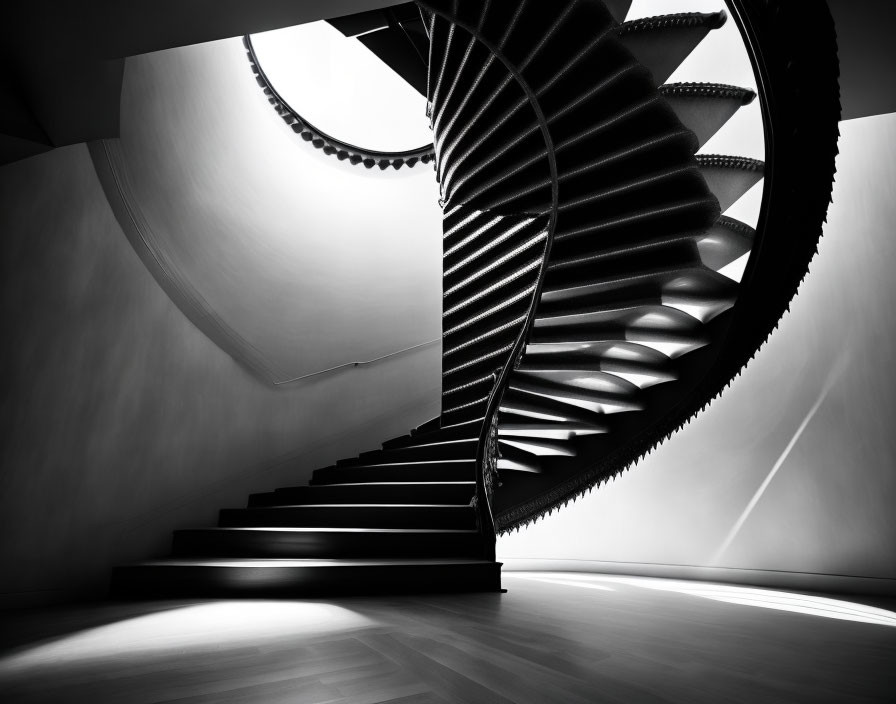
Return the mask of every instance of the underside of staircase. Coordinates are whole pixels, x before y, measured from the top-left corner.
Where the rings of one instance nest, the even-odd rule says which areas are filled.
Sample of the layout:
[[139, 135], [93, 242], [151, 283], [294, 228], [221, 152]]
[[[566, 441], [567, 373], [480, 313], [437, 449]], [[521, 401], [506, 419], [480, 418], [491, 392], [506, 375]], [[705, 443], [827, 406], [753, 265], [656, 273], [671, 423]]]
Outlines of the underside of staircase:
[[[286, 596], [397, 592], [500, 590], [500, 564], [495, 561], [495, 536], [536, 519], [619, 474], [697, 414], [742, 370], [777, 324], [808, 268], [830, 199], [839, 113], [836, 44], [825, 4], [728, 0], [728, 12], [690, 13], [624, 21], [630, 1], [432, 0], [399, 15], [424, 25], [429, 52], [426, 90], [444, 218], [442, 415], [377, 449], [315, 471], [310, 484], [250, 496], [247, 508], [221, 510], [218, 527], [176, 531], [170, 558], [116, 568], [112, 587], [116, 596]], [[758, 98], [751, 89], [714, 83], [666, 83], [677, 67], [710, 32], [736, 21], [756, 75], [766, 146], [765, 163], [735, 155], [697, 155], [697, 151], [743, 106]], [[764, 177], [763, 201], [756, 228], [725, 215], [728, 208]], [[748, 257], [742, 276], [731, 274], [729, 265]]]

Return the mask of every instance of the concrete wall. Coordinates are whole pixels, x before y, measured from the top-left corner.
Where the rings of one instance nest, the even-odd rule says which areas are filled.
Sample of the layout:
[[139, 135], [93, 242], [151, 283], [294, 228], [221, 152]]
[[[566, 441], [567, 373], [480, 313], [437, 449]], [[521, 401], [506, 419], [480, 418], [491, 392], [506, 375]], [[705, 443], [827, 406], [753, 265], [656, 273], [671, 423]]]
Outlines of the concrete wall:
[[896, 400], [893, 395], [896, 330], [893, 320], [896, 204], [896, 114], [843, 121], [833, 202], [817, 256], [791, 310], [749, 367], [707, 411], [626, 475], [540, 523], [499, 540], [498, 553], [503, 558], [543, 558], [690, 565], [839, 574], [896, 579], [896, 433]]
[[[0, 212], [3, 324], [0, 415], [0, 565], [0, 603], [47, 601], [77, 593], [101, 594], [113, 563], [166, 553], [173, 527], [212, 524], [219, 506], [243, 506], [248, 492], [305, 482], [312, 469], [369, 448], [438, 414], [440, 347], [436, 345], [377, 363], [321, 376], [280, 389], [258, 380], [193, 326], [156, 283], [125, 238], [103, 194], [86, 147], [78, 144], [0, 168]], [[366, 332], [377, 337], [379, 321], [371, 315]], [[331, 341], [316, 335], [317, 347], [326, 348]]]

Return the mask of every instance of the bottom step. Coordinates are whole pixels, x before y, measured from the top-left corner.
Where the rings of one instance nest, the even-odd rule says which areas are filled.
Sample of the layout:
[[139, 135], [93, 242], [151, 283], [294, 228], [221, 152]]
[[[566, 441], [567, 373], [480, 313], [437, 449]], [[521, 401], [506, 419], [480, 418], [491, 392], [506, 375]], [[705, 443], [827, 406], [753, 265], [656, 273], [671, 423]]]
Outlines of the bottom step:
[[295, 559], [171, 559], [117, 567], [112, 578], [112, 595], [119, 598], [145, 597], [284, 597], [381, 594], [387, 593], [460, 592], [492, 592], [501, 590], [501, 563], [481, 560], [329, 560]]

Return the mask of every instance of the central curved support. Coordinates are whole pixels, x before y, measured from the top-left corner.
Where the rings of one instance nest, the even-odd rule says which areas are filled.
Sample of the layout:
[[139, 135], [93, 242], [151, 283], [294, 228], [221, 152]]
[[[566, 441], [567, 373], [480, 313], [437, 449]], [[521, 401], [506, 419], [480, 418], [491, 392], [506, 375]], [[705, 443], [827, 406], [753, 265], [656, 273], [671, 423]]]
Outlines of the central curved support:
[[[437, 167], [445, 209], [445, 295], [443, 431], [469, 424], [477, 429], [477, 504], [484, 533], [493, 529], [492, 498], [486, 485], [495, 468], [512, 484], [514, 474], [539, 472], [541, 467], [533, 461], [531, 437], [539, 437], [538, 449], [564, 452], [558, 443], [543, 439], [560, 422], [568, 429], [575, 420], [535, 409], [508, 411], [507, 400], [522, 378], [519, 367], [549, 299], [545, 288], [558, 264], [574, 269], [591, 261], [581, 242], [585, 235], [636, 247], [660, 226], [668, 236], [705, 232], [719, 216], [718, 203], [701, 176], [694, 155], [699, 142], [662, 97], [651, 74], [623, 44], [617, 22], [600, 2], [503, 4], [420, 3], [428, 14], [431, 41], [429, 98]], [[518, 435], [502, 437], [507, 420]], [[458, 314], [465, 308], [467, 317], [458, 323]], [[553, 253], [559, 241], [561, 257]]]

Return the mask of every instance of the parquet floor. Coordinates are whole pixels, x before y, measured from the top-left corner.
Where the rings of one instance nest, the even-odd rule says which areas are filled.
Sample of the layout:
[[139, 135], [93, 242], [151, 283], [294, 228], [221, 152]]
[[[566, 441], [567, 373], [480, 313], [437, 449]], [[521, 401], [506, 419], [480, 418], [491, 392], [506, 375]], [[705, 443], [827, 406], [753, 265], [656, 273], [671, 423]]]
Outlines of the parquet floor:
[[304, 704], [454, 704], [618, 702], [624, 704], [671, 702], [896, 702], [896, 613], [892, 604], [859, 605], [854, 598], [834, 601], [761, 590], [642, 579], [541, 573], [504, 573], [505, 594], [488, 594], [297, 601], [234, 601], [118, 603], [1, 613], [0, 700], [5, 704], [86, 702], [102, 704], [245, 702]]

